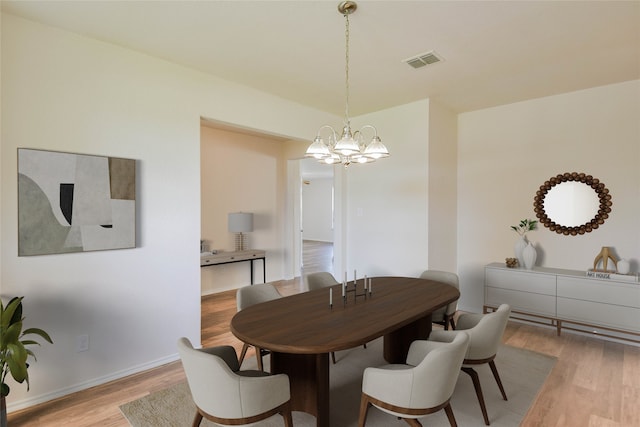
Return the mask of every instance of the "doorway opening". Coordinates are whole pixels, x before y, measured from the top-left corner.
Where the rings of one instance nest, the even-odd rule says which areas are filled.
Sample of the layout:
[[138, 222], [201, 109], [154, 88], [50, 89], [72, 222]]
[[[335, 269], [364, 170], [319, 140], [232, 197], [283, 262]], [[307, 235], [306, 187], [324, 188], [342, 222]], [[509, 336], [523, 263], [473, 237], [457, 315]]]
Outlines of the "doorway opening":
[[300, 219], [301, 241], [301, 271], [302, 275], [323, 271], [334, 273], [335, 196], [333, 166], [319, 164], [315, 159], [301, 159], [300, 164], [300, 175], [302, 184], [300, 188], [301, 196]]

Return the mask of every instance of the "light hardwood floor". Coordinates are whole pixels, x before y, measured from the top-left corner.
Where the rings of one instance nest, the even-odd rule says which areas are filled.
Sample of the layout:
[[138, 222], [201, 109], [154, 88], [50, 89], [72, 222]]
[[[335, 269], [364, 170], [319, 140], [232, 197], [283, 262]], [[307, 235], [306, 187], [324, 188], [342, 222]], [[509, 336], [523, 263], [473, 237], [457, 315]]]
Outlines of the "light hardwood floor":
[[303, 243], [303, 253], [302, 257], [303, 261], [303, 274], [307, 274], [326, 271], [332, 273], [333, 273], [333, 243], [308, 240], [304, 240]]
[[[567, 333], [558, 338], [553, 329], [510, 322], [502, 339], [506, 344], [558, 357], [558, 361], [524, 420], [521, 426], [588, 427], [640, 427], [640, 348]], [[9, 414], [9, 426], [61, 426], [70, 427], [101, 426], [129, 426], [117, 408], [122, 404], [184, 380], [184, 375], [179, 361], [164, 366], [74, 394], [21, 411]], [[229, 321], [236, 311], [235, 292], [230, 291], [202, 297], [202, 340], [204, 347], [230, 343], [239, 351], [242, 344], [229, 332]], [[300, 279], [275, 283], [284, 296], [302, 291]]]

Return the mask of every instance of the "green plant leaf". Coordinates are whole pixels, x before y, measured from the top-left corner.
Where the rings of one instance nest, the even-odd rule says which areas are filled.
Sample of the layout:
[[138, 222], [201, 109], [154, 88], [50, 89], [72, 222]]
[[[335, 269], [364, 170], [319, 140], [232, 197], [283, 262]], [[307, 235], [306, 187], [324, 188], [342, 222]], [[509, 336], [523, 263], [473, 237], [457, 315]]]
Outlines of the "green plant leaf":
[[7, 346], [18, 341], [21, 334], [22, 328], [22, 322], [18, 322], [11, 325], [3, 331], [0, 337], [2, 340], [2, 344], [0, 345], [0, 349], [4, 350]]
[[23, 297], [13, 297], [6, 306], [7, 307], [2, 307], [0, 319], [0, 327], [4, 329], [10, 325], [20, 320], [22, 315], [22, 302]]
[[38, 335], [44, 339], [48, 342], [52, 344], [53, 342], [51, 338], [48, 333], [43, 330], [39, 328], [28, 328], [23, 332], [23, 336], [31, 334], [34, 334]]
[[5, 355], [7, 365], [12, 376], [18, 383], [22, 383], [28, 377], [26, 361], [28, 356], [27, 351], [21, 343], [12, 343], [7, 346], [7, 351]]

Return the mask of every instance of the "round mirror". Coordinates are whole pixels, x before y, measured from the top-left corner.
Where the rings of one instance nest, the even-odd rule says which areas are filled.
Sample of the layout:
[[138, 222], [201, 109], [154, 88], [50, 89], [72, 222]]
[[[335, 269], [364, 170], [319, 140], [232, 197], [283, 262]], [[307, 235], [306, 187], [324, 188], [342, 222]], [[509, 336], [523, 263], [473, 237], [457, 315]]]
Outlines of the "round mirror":
[[551, 230], [564, 235], [580, 235], [598, 228], [604, 222], [611, 210], [612, 204], [608, 189], [598, 179], [583, 173], [574, 172], [556, 175], [544, 183], [537, 192], [534, 201], [534, 209], [540, 222]]

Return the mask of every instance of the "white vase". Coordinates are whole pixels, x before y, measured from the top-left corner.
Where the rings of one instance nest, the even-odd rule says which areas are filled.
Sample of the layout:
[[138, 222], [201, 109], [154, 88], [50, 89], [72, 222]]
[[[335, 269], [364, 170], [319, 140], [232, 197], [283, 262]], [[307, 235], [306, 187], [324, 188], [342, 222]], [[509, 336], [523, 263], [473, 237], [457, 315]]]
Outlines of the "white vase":
[[519, 267], [524, 267], [523, 251], [524, 249], [527, 245], [527, 241], [525, 237], [523, 236], [519, 236], [514, 248], [515, 257], [517, 258], [519, 265]]
[[527, 246], [522, 250], [522, 255], [524, 262], [524, 266], [527, 270], [531, 270], [535, 264], [537, 256], [537, 252], [534, 246], [529, 242]]
[[629, 261], [625, 259], [620, 259], [622, 260], [617, 261], [617, 271], [619, 274], [623, 274], [625, 275], [629, 273], [630, 269], [630, 265]]

